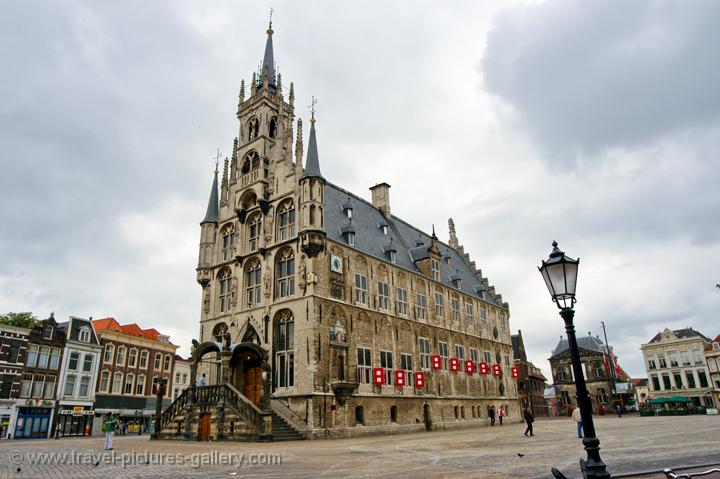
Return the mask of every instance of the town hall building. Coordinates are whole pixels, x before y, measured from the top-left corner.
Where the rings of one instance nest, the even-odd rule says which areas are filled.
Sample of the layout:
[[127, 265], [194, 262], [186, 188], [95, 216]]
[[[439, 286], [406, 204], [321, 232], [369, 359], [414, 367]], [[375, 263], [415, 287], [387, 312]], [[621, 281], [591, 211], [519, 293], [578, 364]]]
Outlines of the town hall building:
[[261, 71], [247, 84], [241, 83], [237, 116], [240, 125], [230, 156], [214, 174], [207, 211], [201, 225], [197, 278], [202, 290], [199, 333], [191, 353], [191, 384], [162, 415], [160, 437], [192, 439], [259, 440], [331, 437], [458, 427], [486, 422], [488, 406], [504, 407], [510, 419], [520, 419], [509, 322], [509, 307], [459, 243], [452, 219], [448, 220], [449, 242], [441, 242], [430, 224], [423, 230], [407, 223], [392, 212], [388, 183], [371, 186], [371, 202], [330, 182], [322, 173], [315, 111], [311, 114], [306, 145], [303, 136], [303, 121], [295, 118], [295, 92], [292, 82], [286, 90], [274, 63], [273, 29], [269, 26]]

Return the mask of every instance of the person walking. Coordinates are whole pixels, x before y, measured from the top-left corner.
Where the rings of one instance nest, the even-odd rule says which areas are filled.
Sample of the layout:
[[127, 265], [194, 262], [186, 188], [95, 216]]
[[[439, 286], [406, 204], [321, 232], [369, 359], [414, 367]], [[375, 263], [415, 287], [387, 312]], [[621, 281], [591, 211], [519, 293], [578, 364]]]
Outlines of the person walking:
[[575, 421], [576, 421], [577, 425], [577, 430], [578, 438], [583, 438], [583, 432], [582, 419], [580, 409], [581, 408], [577, 407], [573, 410], [571, 418]]
[[502, 404], [499, 408], [498, 413], [500, 427], [501, 426], [503, 425], [503, 418], [505, 414], [505, 412], [503, 407]]
[[491, 426], [494, 426], [495, 422], [495, 411], [494, 406], [490, 405], [492, 406], [488, 406], [488, 417], [489, 417], [491, 422]]
[[113, 438], [117, 425], [118, 420], [111, 412], [106, 415], [101, 428], [105, 433], [105, 437], [104, 450], [113, 450]]
[[525, 431], [524, 435], [528, 436], [528, 432], [530, 436], [534, 436], [532, 423], [534, 422], [534, 417], [531, 410], [529, 405], [525, 407], [524, 414], [524, 419], [527, 425], [526, 431]]
[[622, 417], [622, 407], [620, 403], [618, 402], [616, 405], [616, 412], [618, 416], [618, 417]]

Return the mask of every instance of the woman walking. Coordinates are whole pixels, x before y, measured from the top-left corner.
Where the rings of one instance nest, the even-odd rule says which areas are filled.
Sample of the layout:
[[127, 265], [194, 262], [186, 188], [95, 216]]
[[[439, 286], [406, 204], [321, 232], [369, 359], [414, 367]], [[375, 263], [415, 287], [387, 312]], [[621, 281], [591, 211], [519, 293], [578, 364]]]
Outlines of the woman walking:
[[527, 422], [527, 427], [525, 432], [524, 435], [528, 436], [528, 432], [530, 436], [534, 436], [532, 423], [534, 422], [534, 417], [532, 413], [529, 405], [525, 407], [524, 413], [524, 417], [526, 424]]

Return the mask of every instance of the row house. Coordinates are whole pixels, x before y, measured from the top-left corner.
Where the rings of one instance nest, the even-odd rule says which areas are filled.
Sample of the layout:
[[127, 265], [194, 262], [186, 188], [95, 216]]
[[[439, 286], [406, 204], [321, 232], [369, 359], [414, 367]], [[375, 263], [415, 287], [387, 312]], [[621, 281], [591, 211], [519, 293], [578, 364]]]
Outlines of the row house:
[[705, 354], [705, 347], [712, 344], [711, 340], [700, 332], [690, 327], [676, 330], [665, 329], [657, 334], [647, 343], [641, 345], [649, 382], [651, 399], [674, 397], [678, 396], [688, 398], [695, 406], [714, 407], [716, 403], [713, 397], [714, 388], [710, 381], [710, 372]]
[[714, 397], [714, 407], [717, 408], [720, 406], [720, 334], [710, 343], [705, 345], [705, 351], [706, 361], [708, 365]]
[[61, 363], [66, 341], [65, 333], [58, 328], [58, 324], [52, 313], [48, 319], [35, 322], [28, 335], [27, 348], [23, 370], [19, 397], [15, 401], [15, 406], [10, 419], [9, 433], [14, 439], [33, 438], [47, 438], [52, 434], [54, 420], [57, 410], [56, 392], [60, 373]]
[[4, 324], [0, 324], [0, 439], [4, 438], [11, 434], [10, 421], [16, 406], [16, 399], [20, 394], [25, 357], [27, 352], [29, 329]]
[[[113, 317], [91, 321], [98, 338], [101, 349], [101, 357], [99, 358], [98, 377], [95, 388], [95, 414], [102, 414], [112, 412], [118, 415], [122, 421], [147, 429], [151, 418], [155, 412], [156, 397], [153, 391], [153, 383], [162, 377], [167, 380], [167, 391], [173, 391], [173, 373], [177, 346], [171, 343], [168, 336], [160, 334], [156, 329], [142, 329], [136, 324], [120, 325]], [[99, 432], [99, 420], [94, 428]]]
[[58, 329], [65, 333], [66, 339], [62, 362], [58, 392], [58, 414], [55, 433], [61, 436], [88, 436], [92, 433], [94, 418], [95, 387], [98, 377], [98, 369], [100, 360], [101, 348], [98, 338], [93, 328], [91, 319], [85, 319], [71, 316], [69, 321], [59, 324]]
[[519, 329], [517, 334], [511, 335], [513, 352], [513, 358], [518, 377], [517, 382], [518, 398], [522, 407], [530, 406], [532, 411], [535, 416], [547, 416], [548, 412], [544, 398], [544, 394], [546, 383], [546, 379], [540, 370], [532, 362], [527, 359], [522, 333]]

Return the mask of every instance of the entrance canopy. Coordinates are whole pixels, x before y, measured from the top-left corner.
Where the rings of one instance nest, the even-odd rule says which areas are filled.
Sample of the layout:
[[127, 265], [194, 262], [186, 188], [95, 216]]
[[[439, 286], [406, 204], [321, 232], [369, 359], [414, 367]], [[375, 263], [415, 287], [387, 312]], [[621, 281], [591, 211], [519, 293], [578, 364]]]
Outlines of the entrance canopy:
[[662, 398], [656, 398], [650, 401], [651, 404], [656, 404], [677, 403], [689, 403], [692, 401], [685, 397], [677, 396], [672, 397]]

